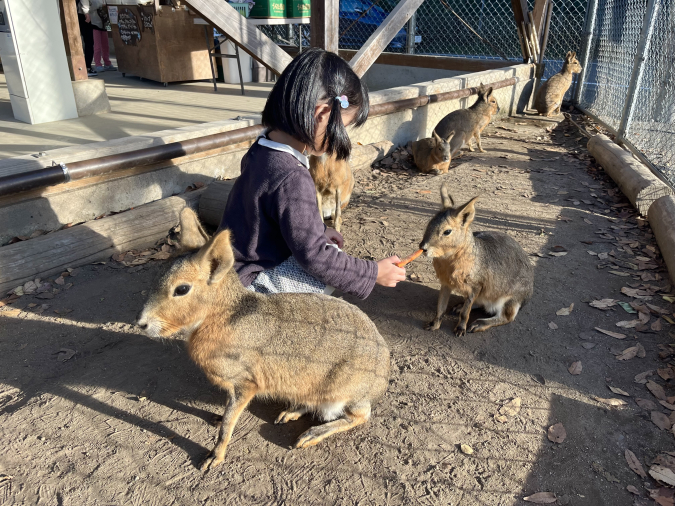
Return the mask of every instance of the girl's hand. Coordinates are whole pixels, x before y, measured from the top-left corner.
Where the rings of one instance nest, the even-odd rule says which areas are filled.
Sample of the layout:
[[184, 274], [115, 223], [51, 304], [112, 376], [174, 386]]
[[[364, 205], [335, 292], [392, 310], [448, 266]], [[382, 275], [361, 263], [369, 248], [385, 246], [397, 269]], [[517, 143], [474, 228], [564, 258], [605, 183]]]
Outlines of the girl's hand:
[[338, 232], [335, 229], [327, 227], [325, 233], [326, 238], [327, 237], [328, 241], [337, 245], [341, 249], [343, 248], [344, 242], [343, 236]]
[[85, 15], [85, 21], [86, 23], [90, 23], [91, 21], [90, 15], [88, 13], [86, 14]]
[[402, 260], [396, 255], [377, 262], [378, 268], [376, 283], [382, 286], [391, 287], [395, 287], [399, 281], [405, 281], [406, 273], [406, 269], [394, 265]]

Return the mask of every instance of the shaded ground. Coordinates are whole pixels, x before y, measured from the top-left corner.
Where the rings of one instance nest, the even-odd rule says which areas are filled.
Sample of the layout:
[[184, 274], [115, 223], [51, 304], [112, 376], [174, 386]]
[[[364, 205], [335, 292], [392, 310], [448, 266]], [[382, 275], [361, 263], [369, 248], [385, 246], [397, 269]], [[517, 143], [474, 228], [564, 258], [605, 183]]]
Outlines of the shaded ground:
[[[604, 311], [588, 306], [590, 301], [608, 298], [630, 303], [637, 300], [621, 293], [622, 287], [637, 288], [672, 319], [674, 307], [661, 296], [671, 291], [649, 229], [633, 212], [616, 188], [589, 159], [576, 129], [528, 119], [511, 119], [489, 127], [483, 143], [486, 153], [471, 153], [457, 160], [448, 175], [433, 177], [406, 170], [405, 160], [385, 164], [373, 174], [360, 172], [353, 201], [343, 216], [348, 252], [377, 259], [395, 252], [403, 257], [416, 249], [428, 218], [439, 208], [438, 188], [444, 179], [452, 182], [454, 199], [462, 202], [480, 193], [475, 228], [507, 231], [527, 250], [536, 266], [535, 296], [512, 324], [459, 338], [453, 335], [454, 317], [448, 316], [437, 333], [425, 332], [422, 326], [433, 317], [438, 287], [429, 260], [419, 259], [408, 268], [409, 279], [394, 289], [377, 288], [367, 301], [352, 300], [370, 315], [391, 347], [393, 368], [389, 393], [376, 405], [371, 423], [306, 450], [290, 450], [290, 445], [312, 422], [306, 418], [281, 427], [272, 424], [282, 406], [255, 402], [242, 416], [222, 467], [204, 476], [195, 467], [215, 441], [216, 429], [207, 422], [222, 411], [223, 397], [190, 362], [180, 343], [158, 343], [138, 333], [131, 325], [148, 289], [165, 266], [161, 261], [128, 268], [115, 261], [85, 267], [65, 280], [74, 284], [48, 300], [26, 295], [0, 310], [0, 431], [5, 450], [0, 453], [0, 504], [94, 504], [323, 504], [524, 505], [523, 497], [542, 490], [555, 493], [559, 504], [598, 506], [635, 504], [626, 486], [635, 486], [641, 497], [636, 504], [648, 504], [646, 487], [656, 489], [656, 481], [641, 478], [628, 467], [623, 453], [630, 448], [645, 468], [662, 452], [675, 450], [673, 434], [651, 422], [651, 410], [671, 414], [634, 376], [659, 367], [666, 378], [671, 328], [662, 317], [660, 331], [653, 311], [643, 332], [615, 327], [617, 322], [637, 319], [617, 304]], [[522, 408], [501, 422], [494, 418], [505, 403], [520, 397]], [[547, 428], [560, 421], [568, 436], [560, 445], [547, 440]], [[619, 362], [615, 356], [639, 342], [646, 355]], [[655, 374], [647, 378], [664, 387], [666, 396], [675, 395], [670, 383]], [[625, 399], [626, 407], [613, 408], [593, 398]], [[594, 326], [627, 335], [621, 340], [593, 331]], [[581, 360], [581, 375], [570, 375], [567, 367]], [[575, 303], [570, 316], [557, 316], [556, 312]], [[614, 395], [607, 387], [622, 388], [629, 396]], [[460, 444], [470, 445], [474, 454], [462, 454]], [[635, 397], [653, 402], [642, 410]]]

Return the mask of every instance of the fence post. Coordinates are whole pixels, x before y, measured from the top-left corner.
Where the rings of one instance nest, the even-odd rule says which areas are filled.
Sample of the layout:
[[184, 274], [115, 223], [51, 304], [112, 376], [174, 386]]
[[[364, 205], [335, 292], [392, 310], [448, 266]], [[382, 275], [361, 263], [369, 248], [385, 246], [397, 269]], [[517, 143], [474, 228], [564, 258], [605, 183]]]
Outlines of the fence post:
[[416, 20], [417, 10], [412, 15], [407, 24], [407, 29], [406, 52], [408, 54], [414, 54], [415, 50], [415, 40], [416, 24]]
[[586, 17], [584, 25], [584, 33], [582, 43], [581, 59], [580, 63], [582, 67], [582, 71], [578, 76], [575, 82], [575, 86], [573, 96], [573, 103], [579, 104], [588, 69], [592, 37], [595, 26], [595, 22], [597, 15], [598, 0], [589, 0], [587, 6]]
[[644, 17], [640, 38], [634, 63], [620, 123], [617, 133], [618, 140], [623, 140], [632, 120], [634, 110], [636, 93], [640, 89], [644, 68], [644, 64], [649, 48], [659, 7], [660, 0], [648, 0], [647, 7]]

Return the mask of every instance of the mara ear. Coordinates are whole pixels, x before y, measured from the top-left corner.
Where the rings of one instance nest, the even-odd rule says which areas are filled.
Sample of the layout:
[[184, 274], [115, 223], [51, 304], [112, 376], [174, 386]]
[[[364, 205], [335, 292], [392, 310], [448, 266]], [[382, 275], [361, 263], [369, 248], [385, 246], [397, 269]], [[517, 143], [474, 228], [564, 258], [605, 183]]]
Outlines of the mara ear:
[[474, 219], [475, 215], [475, 202], [479, 197], [477, 196], [472, 199], [461, 207], [458, 213], [458, 216], [460, 219], [463, 227], [467, 227], [471, 224]]
[[441, 137], [437, 134], [435, 130], [432, 132], [432, 136], [437, 142], [441, 142], [442, 141]]
[[448, 185], [445, 181], [441, 187], [440, 191], [442, 204], [442, 209], [448, 209], [454, 207], [454, 201], [449, 193]]
[[492, 95], [493, 91], [493, 87], [489, 87], [488, 89], [487, 87], [486, 97], [488, 98]]
[[454, 129], [451, 133], [450, 131], [450, 133], [445, 141], [446, 143], [450, 143], [451, 139], [454, 137], [455, 133]]
[[186, 207], [181, 211], [179, 220], [181, 229], [179, 243], [181, 251], [189, 251], [201, 248], [209, 239], [208, 235], [202, 227], [196, 214], [192, 209]]
[[207, 271], [209, 285], [217, 283], [230, 271], [234, 264], [234, 255], [231, 243], [231, 234], [229, 230], [224, 230], [216, 234], [200, 251], [198, 259], [200, 265], [200, 269]]
[[574, 60], [577, 56], [575, 51], [573, 52], [572, 53], [572, 58], [574, 58]]
[[568, 52], [565, 57], [566, 61], [570, 61], [573, 56], [573, 55], [572, 51], [568, 51]]

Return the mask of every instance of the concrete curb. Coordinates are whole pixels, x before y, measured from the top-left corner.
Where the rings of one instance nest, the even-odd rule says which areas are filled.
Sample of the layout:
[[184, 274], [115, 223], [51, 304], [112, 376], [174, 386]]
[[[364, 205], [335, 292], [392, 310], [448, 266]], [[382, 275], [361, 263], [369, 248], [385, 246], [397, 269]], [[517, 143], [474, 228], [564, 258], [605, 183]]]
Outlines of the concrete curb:
[[670, 195], [659, 198], [650, 206], [648, 214], [648, 220], [654, 234], [662, 255], [665, 261], [672, 282], [675, 283], [675, 196]]
[[617, 184], [623, 193], [630, 201], [642, 216], [647, 216], [650, 206], [659, 198], [673, 194], [672, 189], [659, 180], [649, 169], [632, 157], [631, 153], [624, 150], [605, 135], [597, 134], [588, 141], [587, 148], [590, 153]]

